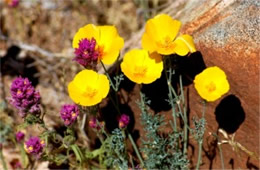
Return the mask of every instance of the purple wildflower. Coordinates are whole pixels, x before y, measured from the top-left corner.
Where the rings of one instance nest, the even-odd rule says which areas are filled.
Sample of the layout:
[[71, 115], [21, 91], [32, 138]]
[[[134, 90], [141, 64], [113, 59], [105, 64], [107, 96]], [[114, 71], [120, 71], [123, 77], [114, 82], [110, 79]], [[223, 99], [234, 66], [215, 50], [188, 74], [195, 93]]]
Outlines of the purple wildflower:
[[26, 113], [29, 112], [33, 114], [39, 114], [40, 112], [40, 96], [39, 91], [36, 91], [33, 86], [32, 86], [30, 81], [26, 78], [18, 77], [12, 82], [11, 89], [11, 95], [12, 97], [10, 101], [12, 105], [18, 109], [19, 110], [19, 114], [23, 117], [25, 117]]
[[6, 4], [10, 7], [14, 7], [13, 8], [18, 6], [19, 5], [19, 1], [21, 0], [5, 0]]
[[91, 118], [89, 121], [89, 126], [94, 129], [99, 130], [103, 127], [104, 127], [105, 124], [104, 121], [99, 122], [97, 119], [98, 118]]
[[23, 132], [19, 131], [16, 133], [16, 138], [17, 142], [21, 142], [24, 138], [25, 134]]
[[33, 155], [39, 156], [42, 152], [45, 145], [45, 144], [44, 140], [42, 140], [38, 137], [32, 137], [27, 141], [25, 143], [25, 148], [26, 152], [30, 153], [31, 154], [35, 154]]
[[91, 118], [89, 121], [89, 126], [92, 128], [97, 128], [97, 119], [95, 118]]
[[77, 118], [79, 114], [79, 110], [78, 106], [74, 104], [75, 105], [63, 105], [60, 112], [61, 117], [63, 120], [65, 125], [68, 126], [72, 124]]
[[120, 128], [124, 128], [128, 125], [130, 121], [130, 117], [128, 115], [124, 114], [122, 114], [119, 120], [119, 126]]
[[19, 0], [10, 0], [9, 6], [12, 7], [17, 7], [19, 4]]
[[96, 41], [93, 37], [91, 40], [89, 40], [85, 38], [79, 41], [79, 47], [75, 49], [75, 52], [74, 52], [76, 56], [73, 60], [77, 62], [81, 65], [85, 67], [86, 68], [90, 67], [91, 68], [95, 68], [96, 64], [97, 64], [99, 55], [100, 55], [96, 45]]
[[22, 169], [22, 165], [19, 160], [20, 159], [13, 159], [10, 163], [11, 167], [14, 169]]

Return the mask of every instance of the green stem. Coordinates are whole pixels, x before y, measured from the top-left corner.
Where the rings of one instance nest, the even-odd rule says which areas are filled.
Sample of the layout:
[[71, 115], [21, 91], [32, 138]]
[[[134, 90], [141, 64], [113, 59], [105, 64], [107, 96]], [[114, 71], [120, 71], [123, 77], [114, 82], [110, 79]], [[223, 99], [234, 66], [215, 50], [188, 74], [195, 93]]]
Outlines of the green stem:
[[223, 170], [225, 169], [224, 164], [224, 160], [222, 150], [220, 143], [218, 146], [220, 154], [221, 163], [222, 167]]
[[0, 157], [2, 164], [4, 170], [7, 170], [7, 166], [4, 158], [4, 156], [1, 148], [0, 151]]
[[135, 153], [136, 153], [138, 158], [140, 162], [142, 167], [144, 167], [144, 163], [142, 158], [140, 154], [134, 141], [130, 133], [128, 133], [128, 136], [135, 151]]
[[105, 66], [101, 60], [101, 64], [105, 72], [105, 73], [109, 80], [112, 87], [115, 92], [116, 102], [114, 101], [110, 93], [109, 92], [109, 97], [112, 103], [116, 109], [119, 114], [121, 114], [120, 109], [119, 111], [118, 104], [117, 93], [116, 93], [118, 90], [117, 86], [116, 88], [106, 68], [105, 67]]
[[26, 168], [28, 164], [28, 158], [26, 153], [24, 149], [24, 147], [22, 143], [17, 144], [19, 145], [20, 150], [21, 154], [22, 162], [23, 167]]
[[116, 106], [116, 103], [110, 93], [109, 94], [109, 98], [117, 111], [119, 114], [120, 116], [121, 114], [120, 109], [119, 108], [117, 104]]
[[199, 148], [198, 159], [196, 167], [196, 170], [199, 170], [201, 159], [202, 145], [203, 141], [202, 139], [199, 143]]
[[[203, 130], [203, 134], [201, 139], [199, 139], [199, 148], [198, 159], [196, 167], [196, 170], [198, 170], [200, 166], [201, 156], [202, 149], [203, 139], [204, 132]], [[204, 119], [206, 110], [206, 101], [203, 101], [203, 108], [202, 115], [202, 119]]]
[[105, 72], [106, 76], [107, 76], [114, 91], [117, 92], [118, 90], [115, 86], [110, 76], [109, 75], [109, 74], [105, 66], [102, 61], [100, 62]]
[[181, 80], [179, 80], [180, 82], [181, 98], [183, 106], [183, 114], [184, 118], [183, 116], [184, 121], [183, 119], [184, 123], [184, 145], [183, 152], [185, 155], [187, 151], [188, 137], [188, 123], [187, 118], [186, 107], [184, 95], [183, 88], [182, 80], [182, 76], [180, 75], [179, 79]]
[[[172, 87], [171, 83], [172, 75], [172, 70], [170, 67], [169, 72], [169, 78], [167, 74], [167, 73], [166, 69], [167, 71], [167, 67], [166, 65], [167, 61], [166, 60], [166, 56], [164, 56], [163, 59], [165, 76], [167, 81], [168, 89], [169, 93], [169, 97], [170, 103], [172, 107], [172, 113], [174, 125], [174, 131], [177, 132], [177, 124], [176, 117], [175, 106], [173, 102], [173, 99], [172, 92], [174, 92], [175, 98], [177, 96], [173, 88]], [[173, 90], [170, 89], [172, 88]]]

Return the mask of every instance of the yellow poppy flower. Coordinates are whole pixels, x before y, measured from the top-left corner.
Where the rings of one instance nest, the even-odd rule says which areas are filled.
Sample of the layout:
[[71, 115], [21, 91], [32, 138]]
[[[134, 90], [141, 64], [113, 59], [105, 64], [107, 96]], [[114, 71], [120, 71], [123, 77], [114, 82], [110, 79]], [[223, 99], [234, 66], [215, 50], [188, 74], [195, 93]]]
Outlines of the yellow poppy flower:
[[144, 84], [149, 84], [153, 82], [157, 79], [160, 78], [163, 67], [162, 57], [157, 53], [155, 53], [149, 54], [147, 50], [134, 49], [126, 53], [121, 64], [121, 69], [124, 74], [132, 81], [139, 84], [143, 83]]
[[78, 30], [73, 39], [73, 47], [78, 51], [74, 53], [79, 56], [74, 60], [81, 60], [81, 64], [84, 59], [88, 60], [92, 58], [100, 60], [105, 64], [112, 64], [117, 58], [119, 54], [120, 49], [124, 46], [124, 41], [122, 37], [120, 37], [115, 26], [96, 26], [92, 24], [88, 24]]
[[209, 102], [214, 101], [218, 99], [223, 95], [228, 92], [230, 88], [228, 80], [227, 80], [225, 72], [218, 67], [214, 66], [215, 67], [210, 67], [206, 69], [202, 72], [200, 74], [196, 75], [194, 82], [195, 88], [201, 97]]
[[92, 106], [97, 104], [101, 102], [103, 98], [107, 96], [110, 87], [109, 82], [106, 76], [102, 74], [98, 74], [98, 73], [92, 70], [87, 70], [87, 69], [78, 73], [70, 83], [69, 82], [68, 89], [69, 95], [72, 100], [77, 104], [84, 106]]
[[194, 43], [192, 37], [189, 35], [182, 35], [176, 38], [181, 26], [181, 22], [177, 20], [173, 20], [169, 15], [163, 14], [159, 14], [153, 18], [148, 20], [145, 27], [145, 31], [142, 37], [142, 47], [150, 52], [156, 52], [163, 55], [169, 55], [175, 53], [179, 55], [184, 56], [188, 54], [188, 52], [192, 52], [191, 53], [196, 51]]

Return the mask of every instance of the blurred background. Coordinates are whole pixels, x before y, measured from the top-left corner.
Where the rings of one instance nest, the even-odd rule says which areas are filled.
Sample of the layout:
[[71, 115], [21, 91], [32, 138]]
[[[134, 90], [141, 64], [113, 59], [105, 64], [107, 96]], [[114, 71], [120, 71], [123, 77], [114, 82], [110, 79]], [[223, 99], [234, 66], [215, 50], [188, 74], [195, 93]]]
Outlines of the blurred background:
[[[201, 168], [208, 169], [221, 167], [216, 141], [212, 139], [210, 132], [215, 132], [220, 127], [232, 134], [236, 134], [236, 139], [250, 151], [254, 151], [259, 154], [259, 74], [260, 34], [259, 25], [260, 7], [259, 0], [143, 0], [0, 0], [0, 58], [1, 66], [0, 89], [0, 119], [12, 125], [16, 125], [22, 122], [12, 107], [8, 105], [9, 90], [12, 80], [18, 76], [28, 77], [40, 92], [42, 97], [42, 105], [46, 113], [45, 120], [47, 126], [57, 129], [62, 126], [62, 121], [59, 116], [60, 105], [67, 103], [72, 103], [67, 94], [67, 84], [82, 67], [71, 60], [74, 56], [71, 43], [74, 35], [80, 27], [90, 23], [98, 25], [115, 25], [125, 41], [125, 45], [122, 54], [131, 48], [140, 47], [140, 41], [145, 22], [149, 18], [159, 13], [166, 13], [179, 20], [183, 23], [180, 33], [192, 35], [198, 52], [183, 59], [185, 74], [190, 74], [192, 78], [205, 67], [217, 65], [226, 72], [231, 88], [230, 92], [215, 103], [210, 103], [206, 114], [207, 128], [203, 150], [203, 164]], [[234, 147], [227, 144], [223, 146], [225, 167], [232, 169], [259, 169], [259, 160], [252, 157], [243, 151], [234, 151]], [[135, 104], [139, 97], [139, 88], [127, 80], [123, 82], [121, 89], [126, 102], [124, 106], [136, 118], [132, 128], [136, 141], [142, 133], [142, 127], [140, 121], [140, 111]], [[163, 87], [157, 82], [152, 86], [146, 87], [146, 92], [150, 92], [158, 108], [152, 109], [170, 118], [170, 113], [168, 105], [164, 109], [167, 92], [157, 90]], [[189, 116], [191, 121], [193, 116], [200, 116], [202, 105], [191, 81], [184, 85], [189, 104]], [[19, 157], [17, 151], [14, 146], [10, 145], [5, 148], [5, 153], [9, 162]], [[196, 162], [197, 149], [196, 143], [191, 139], [189, 150], [191, 163], [191, 168]], [[106, 102], [103, 102], [104, 112], [112, 112]], [[37, 129], [29, 129], [30, 134], [38, 134]], [[49, 166], [48, 163], [43, 163], [39, 169], [43, 169]]]
[[171, 0], [150, 0], [152, 1], [140, 0], [0, 0], [1, 7], [0, 44], [1, 68], [1, 103], [5, 102], [9, 92], [9, 87], [13, 78], [20, 75], [28, 77], [41, 92], [42, 98], [42, 102], [50, 112], [57, 112], [61, 105], [66, 102], [70, 102], [67, 95], [66, 85], [81, 68], [78, 64], [72, 61], [73, 56], [72, 41], [74, 35], [80, 27], [90, 23], [98, 25], [116, 25], [120, 35], [127, 41], [134, 34], [143, 27], [145, 21], [149, 16], [157, 13], [169, 4]]

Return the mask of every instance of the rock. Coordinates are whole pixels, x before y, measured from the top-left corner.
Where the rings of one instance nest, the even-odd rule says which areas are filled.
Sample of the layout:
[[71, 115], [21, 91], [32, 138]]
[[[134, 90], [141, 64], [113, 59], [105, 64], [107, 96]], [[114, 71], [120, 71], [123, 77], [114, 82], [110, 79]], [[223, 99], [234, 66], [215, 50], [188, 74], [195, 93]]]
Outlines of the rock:
[[[235, 140], [250, 151], [255, 151], [259, 156], [259, 80], [260, 32], [260, 0], [255, 0], [176, 0], [161, 12], [166, 13], [182, 22], [181, 34], [189, 34], [193, 36], [197, 50], [201, 52], [206, 66], [217, 66], [223, 69], [226, 73], [231, 87], [229, 93], [213, 103], [208, 104], [206, 116], [207, 124], [207, 131], [205, 134], [205, 138], [202, 169], [221, 169], [221, 164], [217, 145], [210, 144], [212, 138], [209, 133], [216, 132], [219, 126], [224, 127], [229, 132], [235, 132]], [[243, 168], [241, 169], [259, 168], [259, 161], [242, 151], [235, 152], [229, 144], [225, 144], [222, 146], [225, 168]], [[192, 84], [188, 86], [189, 104], [191, 112], [190, 119], [194, 116], [201, 116], [202, 106], [200, 103], [201, 100]], [[136, 47], [140, 48], [140, 41], [143, 31], [143, 30], [133, 35], [131, 39], [126, 42], [123, 52]], [[192, 156], [192, 166], [196, 164], [197, 158], [197, 147], [194, 141], [190, 143], [195, 146], [195, 152]]]
[[[202, 1], [198, 0], [196, 1], [188, 1], [182, 9], [178, 13], [171, 15], [175, 18], [181, 20], [183, 24], [181, 33], [186, 33], [193, 36], [197, 50], [201, 52], [207, 66], [218, 66], [226, 72], [230, 85], [229, 95], [233, 95], [240, 100], [245, 116], [245, 120], [236, 132], [236, 140], [249, 150], [254, 151], [259, 154], [259, 67], [260, 45], [260, 0], [222, 0]], [[241, 157], [237, 156], [234, 150], [233, 152], [230, 146], [224, 150], [224, 155], [226, 168], [232, 168], [230, 161], [233, 159], [234, 168], [249, 168], [247, 164], [247, 155], [245, 154]], [[209, 131], [215, 131], [218, 125], [213, 114], [215, 112], [217, 105], [223, 101], [223, 99], [209, 105], [207, 117]], [[190, 97], [191, 115], [199, 112], [201, 108], [195, 105], [199, 99], [193, 96], [197, 95], [192, 86], [191, 89]], [[220, 164], [212, 167], [221, 169]], [[233, 114], [235, 120], [239, 112]], [[237, 107], [231, 104], [229, 108]], [[259, 166], [257, 160], [255, 160], [255, 164]], [[234, 123], [232, 120], [230, 124]]]

